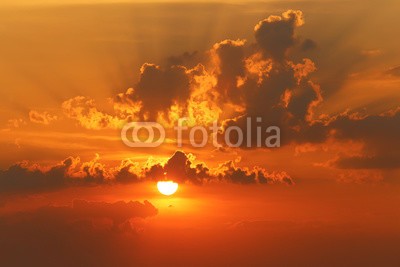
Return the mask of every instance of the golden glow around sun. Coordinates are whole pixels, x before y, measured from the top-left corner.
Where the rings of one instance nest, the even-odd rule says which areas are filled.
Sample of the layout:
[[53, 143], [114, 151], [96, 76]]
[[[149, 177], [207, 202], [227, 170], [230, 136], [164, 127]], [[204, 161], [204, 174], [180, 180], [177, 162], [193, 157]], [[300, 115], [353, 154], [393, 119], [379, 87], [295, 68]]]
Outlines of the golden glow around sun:
[[160, 181], [157, 183], [157, 187], [160, 193], [167, 196], [174, 194], [177, 191], [178, 187], [178, 183], [176, 183], [172, 181]]

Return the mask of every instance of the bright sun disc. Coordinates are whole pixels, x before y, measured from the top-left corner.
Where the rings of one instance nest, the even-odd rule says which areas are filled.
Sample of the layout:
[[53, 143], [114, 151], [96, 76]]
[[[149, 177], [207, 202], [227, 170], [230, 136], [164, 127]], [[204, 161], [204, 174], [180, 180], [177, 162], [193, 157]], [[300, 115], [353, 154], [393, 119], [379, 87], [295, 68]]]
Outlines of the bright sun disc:
[[177, 191], [178, 187], [178, 183], [176, 183], [172, 181], [160, 181], [157, 183], [157, 187], [160, 193], [168, 196], [173, 194]]

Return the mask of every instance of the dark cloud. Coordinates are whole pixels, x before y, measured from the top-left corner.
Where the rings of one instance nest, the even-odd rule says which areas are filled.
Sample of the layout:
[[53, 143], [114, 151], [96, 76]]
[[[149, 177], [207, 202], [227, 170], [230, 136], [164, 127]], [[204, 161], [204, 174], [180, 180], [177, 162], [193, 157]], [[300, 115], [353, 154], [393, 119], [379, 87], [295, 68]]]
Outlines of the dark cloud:
[[119, 183], [129, 183], [141, 181], [139, 175], [135, 173], [132, 169], [133, 168], [136, 166], [134, 163], [129, 160], [123, 160], [118, 170], [115, 175], [115, 180]]
[[329, 118], [330, 120], [326, 122], [319, 121], [303, 128], [301, 132], [289, 132], [289, 136], [282, 134], [294, 143], [322, 143], [326, 141], [330, 138], [339, 142], [355, 141], [364, 144], [359, 152], [358, 150], [359, 155], [352, 155], [342, 151], [335, 159], [330, 162], [331, 167], [343, 169], [396, 169], [400, 168], [400, 144], [397, 139], [400, 135], [400, 109], [396, 109], [382, 114], [361, 116], [357, 114], [348, 113]]
[[69, 157], [60, 163], [53, 166], [44, 168], [35, 164], [28, 164], [28, 162], [24, 162], [13, 165], [6, 170], [0, 170], [0, 193], [28, 192], [36, 192], [54, 190], [70, 186], [93, 185], [106, 183], [110, 176], [104, 165], [98, 162], [99, 157], [97, 154], [96, 157], [93, 161], [79, 163], [81, 159], [77, 158]]
[[327, 126], [334, 131], [335, 138], [342, 140], [354, 140], [363, 141], [365, 144], [363, 156], [341, 157], [334, 163], [338, 168], [355, 169], [383, 169], [400, 168], [400, 143], [398, 139], [400, 135], [400, 109], [388, 113], [374, 116], [367, 116], [363, 118], [352, 118], [348, 116], [340, 116]]
[[166, 163], [164, 166], [157, 164], [152, 166], [146, 170], [146, 176], [153, 179], [163, 179], [164, 177], [182, 182], [188, 181], [197, 184], [205, 182], [222, 181], [243, 184], [256, 184], [254, 183], [264, 184], [279, 183], [291, 185], [294, 183], [290, 176], [284, 172], [275, 172], [269, 173], [264, 169], [256, 166], [252, 169], [244, 167], [237, 167], [233, 161], [229, 161], [222, 164], [215, 168], [209, 168], [203, 163], [193, 164], [193, 157], [178, 150]]
[[172, 66], [176, 65], [185, 66], [189, 68], [194, 68], [200, 62], [205, 61], [205, 56], [201, 53], [198, 51], [195, 51], [191, 52], [185, 52], [181, 55], [168, 57], [166, 65], [168, 66]]
[[213, 50], [215, 54], [217, 62], [218, 68], [217, 73], [217, 78], [218, 82], [216, 88], [221, 95], [220, 98], [227, 98], [236, 102], [241, 99], [236, 99], [239, 93], [237, 87], [239, 77], [244, 77], [245, 73], [245, 51], [244, 47], [245, 41], [241, 40], [226, 40], [221, 42], [214, 45]]
[[400, 154], [398, 150], [390, 155], [367, 156], [361, 157], [360, 156], [354, 157], [346, 157], [340, 158], [334, 162], [334, 165], [339, 168], [346, 169], [391, 169], [400, 168]]
[[159, 180], [165, 178], [172, 179], [176, 181], [183, 182], [188, 181], [197, 184], [201, 183], [205, 180], [211, 179], [210, 171], [206, 165], [202, 163], [194, 164], [189, 156], [181, 151], [177, 151], [166, 163], [165, 165], [157, 164], [150, 167], [145, 170], [145, 176], [151, 179]]
[[[324, 128], [315, 121], [314, 110], [322, 101], [322, 94], [319, 85], [312, 81], [310, 76], [316, 69], [314, 62], [306, 58], [300, 63], [293, 62], [287, 52], [299, 45], [295, 32], [296, 28], [304, 24], [302, 12], [290, 10], [279, 16], [272, 16], [258, 23], [255, 28], [255, 35], [258, 46], [254, 46], [247, 53], [243, 41], [235, 41], [227, 40], [215, 45], [214, 50], [217, 56], [218, 70], [216, 90], [222, 95], [219, 105], [234, 103], [240, 106], [238, 115], [225, 120], [225, 128], [232, 126], [239, 127], [244, 134], [244, 140], [250, 140], [250, 144], [243, 142], [240, 147], [257, 147], [261, 139], [263, 144], [269, 135], [265, 131], [270, 126], [277, 126], [281, 129], [282, 143], [284, 145], [300, 139], [308, 139], [308, 133], [320, 140], [324, 140], [324, 133], [317, 133], [313, 130]], [[257, 132], [258, 127], [262, 127], [262, 136], [258, 139]], [[237, 141], [233, 135], [232, 144]], [[249, 117], [253, 122], [248, 126]], [[250, 128], [251, 132], [246, 130]]]
[[225, 169], [221, 175], [221, 179], [225, 179], [230, 180], [235, 183], [248, 184], [255, 183], [256, 181], [256, 173], [241, 169], [242, 168], [236, 168], [233, 164], [232, 162], [228, 162], [221, 167]]
[[155, 180], [160, 180], [164, 178], [166, 174], [165, 173], [163, 165], [158, 163], [150, 166], [145, 167], [144, 172], [145, 173], [144, 175], [146, 179]]
[[348, 115], [339, 116], [329, 124], [330, 127], [336, 130], [335, 137], [342, 139], [350, 139], [370, 141], [380, 141], [378, 142], [373, 142], [375, 146], [385, 148], [392, 147], [398, 144], [396, 141], [400, 133], [400, 109], [388, 113], [377, 115], [366, 116], [361, 118]]
[[[155, 181], [165, 179], [171, 179], [178, 182], [189, 182], [195, 184], [200, 184], [208, 182], [224, 180], [224, 181], [244, 184], [249, 183], [258, 183], [262, 184], [280, 182], [287, 184], [292, 184], [290, 176], [286, 174], [281, 177], [281, 173], [269, 173], [264, 169], [257, 167], [252, 170], [245, 168], [236, 167], [231, 161], [221, 165], [217, 168], [210, 169], [203, 163], [194, 163], [195, 157], [192, 155], [177, 150], [165, 164], [158, 163], [141, 166], [136, 162], [129, 160], [123, 160], [118, 167], [108, 167], [99, 162], [98, 154], [93, 160], [86, 162], [80, 162], [79, 158], [69, 157], [59, 164], [49, 167], [43, 167], [25, 162], [13, 165], [9, 169], [0, 171], [0, 193], [34, 193], [61, 189], [66, 187], [77, 186], [92, 186], [105, 184], [109, 185], [116, 184], [125, 184], [148, 181]], [[246, 175], [249, 177], [241, 176], [239, 175]]]
[[125, 119], [129, 118], [142, 120], [153, 121], [157, 120], [161, 114], [166, 115], [173, 105], [178, 105], [185, 107], [191, 93], [193, 75], [192, 73], [193, 69], [189, 69], [181, 65], [170, 65], [164, 68], [154, 64], [144, 63], [141, 68], [139, 80], [135, 87], [129, 89], [124, 93], [118, 94], [114, 99], [114, 108], [117, 112], [119, 116], [121, 116]]
[[[288, 144], [297, 139], [303, 138], [307, 139], [307, 132], [314, 134], [309, 128], [318, 128], [317, 124], [314, 126], [310, 126], [314, 120], [314, 108], [323, 100], [319, 86], [311, 81], [308, 76], [315, 70], [315, 66], [311, 60], [305, 59], [303, 63], [295, 64], [289, 61], [280, 63], [271, 63], [266, 71], [259, 77], [249, 77], [243, 85], [241, 89], [245, 97], [245, 110], [243, 115], [233, 119], [226, 120], [226, 128], [230, 126], [239, 126], [243, 131], [245, 141], [249, 138], [248, 134], [250, 135], [251, 147], [257, 147], [257, 127], [262, 127], [262, 133], [261, 140], [265, 140], [269, 136], [265, 131], [270, 126], [277, 126], [281, 129], [282, 145]], [[250, 127], [248, 127], [248, 117], [252, 122]], [[246, 147], [247, 143], [243, 142], [241, 147]], [[251, 127], [251, 132], [246, 130]]]
[[174, 102], [180, 103], [184, 103], [187, 99], [190, 93], [190, 77], [188, 76], [186, 68], [182, 66], [172, 66], [165, 69], [153, 64], [144, 64], [141, 69], [141, 74], [140, 79], [135, 89], [135, 96], [142, 102], [143, 106], [142, 112], [148, 115], [149, 120], [153, 120], [157, 118], [157, 113], [160, 112], [167, 111]]
[[183, 181], [188, 180], [197, 183], [201, 181], [201, 179], [205, 179], [209, 178], [209, 169], [203, 164], [199, 164], [195, 165], [189, 158], [186, 154], [178, 150], [167, 162], [164, 167], [164, 169], [168, 176], [173, 177], [179, 181]]
[[216, 171], [216, 174], [219, 179], [224, 180], [230, 182], [241, 184], [252, 184], [257, 183], [264, 184], [281, 183], [289, 185], [293, 185], [295, 183], [292, 179], [287, 173], [283, 172], [279, 172], [269, 173], [263, 168], [255, 167], [252, 169], [240, 167], [237, 167], [233, 161], [229, 161], [220, 165]]
[[49, 170], [44, 172], [38, 169], [35, 169], [28, 166], [27, 163], [21, 163], [13, 165], [9, 169], [0, 171], [0, 192], [5, 193], [17, 191], [39, 191], [56, 189], [65, 186], [65, 174], [72, 165], [72, 160], [69, 158], [62, 162], [62, 164], [53, 167]]
[[261, 49], [267, 57], [271, 57], [272, 59], [280, 61], [284, 59], [288, 49], [295, 45], [295, 38], [294, 31], [296, 27], [300, 26], [304, 23], [303, 19], [303, 15], [301, 11], [296, 11], [290, 10], [283, 13], [282, 16], [271, 16], [268, 18], [259, 22], [255, 28], [255, 37]]
[[301, 133], [292, 133], [291, 140], [297, 143], [323, 143], [329, 138], [339, 142], [357, 142], [362, 143], [361, 149], [357, 151], [357, 155], [352, 154], [352, 149], [341, 151], [335, 158], [330, 161], [328, 165], [335, 168], [344, 169], [369, 170], [376, 169], [374, 170], [396, 169], [400, 168], [400, 144], [397, 137], [400, 136], [400, 109], [396, 109], [388, 112], [376, 115], [368, 115], [360, 116], [359, 114], [347, 113], [332, 117], [326, 122], [317, 122], [304, 129]]

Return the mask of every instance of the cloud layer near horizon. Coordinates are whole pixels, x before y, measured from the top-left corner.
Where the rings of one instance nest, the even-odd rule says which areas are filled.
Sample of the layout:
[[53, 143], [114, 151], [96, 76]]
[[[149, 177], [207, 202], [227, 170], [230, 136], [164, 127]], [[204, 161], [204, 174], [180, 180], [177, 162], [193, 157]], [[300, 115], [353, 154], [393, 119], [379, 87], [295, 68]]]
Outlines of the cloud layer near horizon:
[[121, 162], [120, 166], [116, 167], [108, 167], [100, 162], [98, 154], [92, 161], [86, 162], [80, 162], [80, 158], [69, 157], [60, 163], [54, 166], [41, 166], [24, 162], [16, 164], [5, 170], [0, 171], [0, 193], [17, 193], [22, 192], [26, 193], [37, 192], [61, 189], [72, 186], [85, 186], [107, 184], [121, 184], [168, 179], [183, 183], [187, 182], [197, 184], [219, 182], [229, 182], [241, 184], [267, 184], [280, 183], [290, 185], [294, 184], [292, 178], [285, 172], [268, 171], [263, 168], [256, 166], [252, 168], [243, 167], [239, 167], [232, 161], [225, 162], [214, 168], [209, 168], [203, 163], [194, 163], [195, 159], [193, 155], [177, 151], [165, 162], [147, 162], [143, 165], [128, 159]]

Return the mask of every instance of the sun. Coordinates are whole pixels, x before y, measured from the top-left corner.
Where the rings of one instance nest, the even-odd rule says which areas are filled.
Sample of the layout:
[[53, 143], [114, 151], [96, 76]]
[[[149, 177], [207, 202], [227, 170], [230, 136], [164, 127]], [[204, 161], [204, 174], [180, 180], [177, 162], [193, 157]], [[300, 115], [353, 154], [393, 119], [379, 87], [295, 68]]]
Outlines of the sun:
[[173, 194], [177, 191], [178, 187], [178, 183], [176, 183], [172, 181], [160, 181], [157, 183], [157, 187], [160, 193], [164, 195], [169, 196]]

